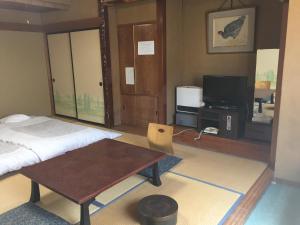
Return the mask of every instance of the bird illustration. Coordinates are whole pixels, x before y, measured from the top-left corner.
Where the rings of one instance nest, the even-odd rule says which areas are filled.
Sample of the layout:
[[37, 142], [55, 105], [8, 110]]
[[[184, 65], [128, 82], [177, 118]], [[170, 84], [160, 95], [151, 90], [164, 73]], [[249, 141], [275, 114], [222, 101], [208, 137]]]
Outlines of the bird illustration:
[[218, 34], [222, 36], [225, 40], [226, 39], [230, 37], [231, 37], [235, 39], [239, 34], [244, 24], [246, 17], [247, 16], [241, 16], [240, 18], [232, 22], [225, 26], [224, 31], [219, 31]]

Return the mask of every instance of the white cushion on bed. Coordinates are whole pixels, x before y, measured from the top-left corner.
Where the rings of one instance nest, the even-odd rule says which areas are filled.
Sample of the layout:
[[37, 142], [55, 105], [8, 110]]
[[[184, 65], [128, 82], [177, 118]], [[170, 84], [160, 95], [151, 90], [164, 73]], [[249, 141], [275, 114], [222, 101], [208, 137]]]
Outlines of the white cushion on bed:
[[29, 119], [32, 117], [22, 114], [16, 114], [12, 115], [5, 117], [1, 119], [0, 118], [0, 123], [4, 123], [2, 124], [9, 123], [16, 123], [24, 121]]

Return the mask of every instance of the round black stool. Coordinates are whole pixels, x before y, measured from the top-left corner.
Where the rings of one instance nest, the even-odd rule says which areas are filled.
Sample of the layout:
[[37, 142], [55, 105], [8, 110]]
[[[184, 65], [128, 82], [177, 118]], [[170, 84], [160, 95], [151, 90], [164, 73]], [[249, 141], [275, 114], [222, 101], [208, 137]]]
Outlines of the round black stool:
[[177, 221], [178, 204], [175, 200], [167, 196], [161, 195], [152, 195], [147, 197], [146, 197], [141, 200], [138, 205], [138, 211], [140, 223], [142, 225], [176, 225]]

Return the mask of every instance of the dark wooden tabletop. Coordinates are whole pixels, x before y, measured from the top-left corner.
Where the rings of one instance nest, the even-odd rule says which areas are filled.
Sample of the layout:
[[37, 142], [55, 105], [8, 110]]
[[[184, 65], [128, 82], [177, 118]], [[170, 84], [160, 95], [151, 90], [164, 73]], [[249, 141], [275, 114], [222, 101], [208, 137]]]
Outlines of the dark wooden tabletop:
[[105, 139], [86, 147], [69, 152], [63, 155], [40, 163], [35, 165], [23, 168], [20, 173], [36, 182], [45, 186], [78, 204], [81, 204], [95, 197], [99, 194], [112, 186], [157, 162], [166, 156], [164, 153], [152, 151], [148, 149], [113, 140]]

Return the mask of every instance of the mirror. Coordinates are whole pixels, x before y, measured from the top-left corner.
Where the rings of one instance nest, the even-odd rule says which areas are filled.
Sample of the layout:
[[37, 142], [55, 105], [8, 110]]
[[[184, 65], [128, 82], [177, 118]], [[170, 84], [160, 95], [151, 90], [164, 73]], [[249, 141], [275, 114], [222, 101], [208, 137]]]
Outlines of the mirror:
[[253, 116], [252, 121], [257, 122], [266, 123], [271, 124], [274, 116], [274, 106], [276, 98], [276, 92], [277, 78], [279, 58], [279, 49], [258, 49], [257, 52], [256, 75], [255, 80], [254, 105]]

